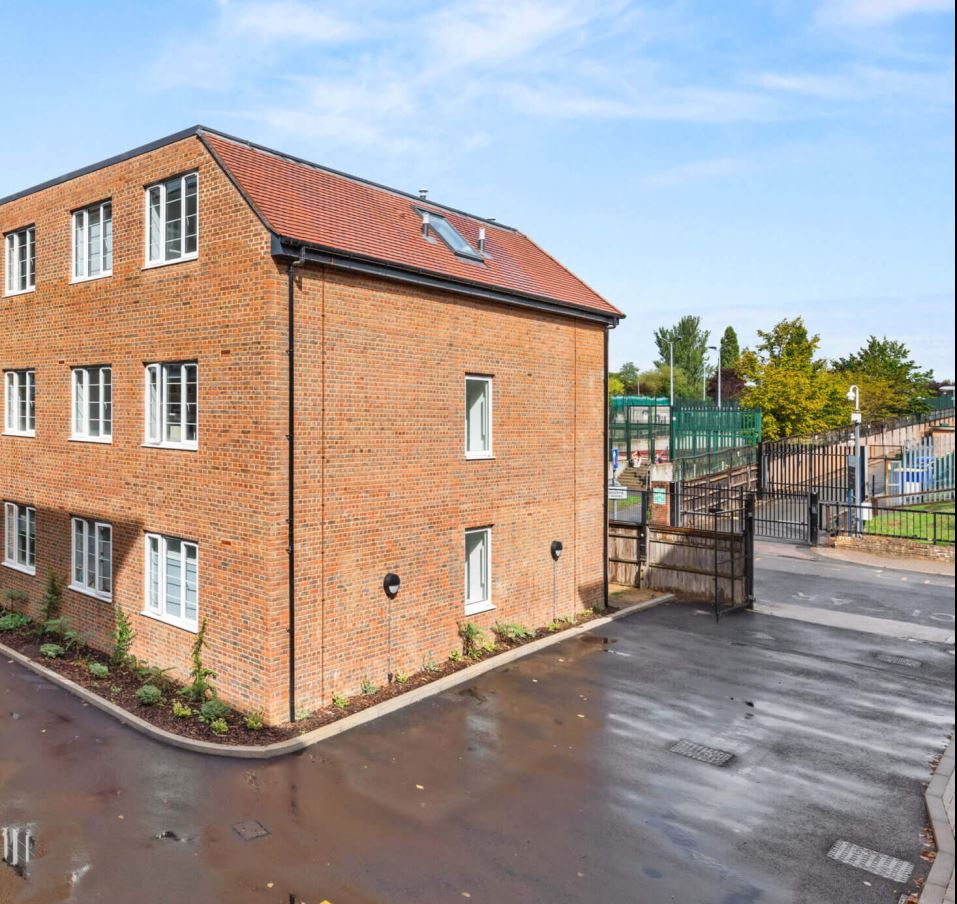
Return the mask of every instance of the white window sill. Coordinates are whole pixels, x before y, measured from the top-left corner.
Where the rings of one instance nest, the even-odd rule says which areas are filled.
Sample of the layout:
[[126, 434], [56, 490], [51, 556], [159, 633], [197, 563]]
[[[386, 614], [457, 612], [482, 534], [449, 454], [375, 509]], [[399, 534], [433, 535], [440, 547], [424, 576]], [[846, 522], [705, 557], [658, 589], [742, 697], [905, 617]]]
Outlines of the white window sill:
[[465, 604], [465, 615], [470, 616], [475, 615], [494, 610], [495, 607], [489, 600], [478, 602]]
[[148, 261], [143, 265], [142, 270], [148, 270], [182, 263], [198, 259], [198, 252], [173, 259], [158, 261]]
[[28, 287], [30, 288], [11, 291], [7, 291], [4, 293], [4, 297], [13, 297], [27, 294], [35, 292], [35, 286]]
[[495, 457], [493, 453], [489, 452], [465, 452], [465, 460], [493, 460]]
[[96, 599], [101, 601], [108, 602], [112, 601], [112, 595], [99, 592], [93, 589], [83, 585], [71, 583], [66, 588], [70, 590]]
[[140, 613], [143, 616], [162, 623], [188, 632], [194, 634], [198, 634], [198, 624], [187, 621], [183, 619], [178, 619], [168, 616], [144, 608]]
[[108, 271], [92, 276], [74, 277], [70, 279], [70, 284], [80, 284], [106, 278], [112, 277], [113, 273], [112, 271]]
[[35, 438], [37, 432], [33, 431], [24, 431], [26, 432], [8, 430], [4, 430], [3, 435], [7, 436], [11, 436], [31, 438]]
[[140, 445], [144, 448], [149, 448], [175, 450], [186, 451], [198, 451], [198, 443], [187, 444], [167, 443], [159, 443], [145, 442]]
[[36, 570], [35, 566], [26, 566], [12, 561], [4, 560], [2, 564], [6, 567], [25, 574], [33, 576], [36, 574]]
[[92, 437], [80, 435], [72, 435], [68, 438], [70, 442], [79, 442], [99, 444], [112, 444], [112, 436], [102, 437]]

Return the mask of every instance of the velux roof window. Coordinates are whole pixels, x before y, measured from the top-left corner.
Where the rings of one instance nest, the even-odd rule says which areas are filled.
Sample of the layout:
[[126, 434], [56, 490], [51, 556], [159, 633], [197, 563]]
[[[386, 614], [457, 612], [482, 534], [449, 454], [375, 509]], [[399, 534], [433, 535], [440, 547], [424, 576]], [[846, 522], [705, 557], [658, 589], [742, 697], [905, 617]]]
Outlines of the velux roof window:
[[423, 223], [423, 235], [428, 240], [432, 240], [432, 233], [436, 235], [457, 255], [476, 261], [483, 261], [484, 255], [475, 249], [454, 227], [444, 216], [433, 211], [417, 208]]

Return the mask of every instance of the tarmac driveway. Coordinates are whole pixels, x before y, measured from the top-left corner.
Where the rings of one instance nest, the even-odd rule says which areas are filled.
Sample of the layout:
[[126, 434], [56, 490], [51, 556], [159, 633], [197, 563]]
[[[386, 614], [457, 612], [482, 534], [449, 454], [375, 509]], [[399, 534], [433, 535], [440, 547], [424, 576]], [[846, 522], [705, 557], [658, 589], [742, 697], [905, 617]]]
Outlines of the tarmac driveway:
[[[845, 840], [913, 864], [915, 877], [925, 875], [923, 783], [930, 777], [929, 758], [943, 750], [954, 718], [953, 649], [743, 612], [718, 623], [695, 605], [675, 604], [622, 619], [591, 638], [573, 639], [295, 756], [259, 766], [183, 753], [145, 739], [5, 660], [0, 660], [0, 825], [30, 826], [37, 843], [25, 880], [0, 863], [0, 901], [33, 902], [332, 902], [681, 902], [838, 902], [894, 904], [914, 884], [886, 880], [827, 858], [834, 841]], [[729, 764], [718, 767], [670, 751], [681, 738], [734, 754]], [[256, 819], [270, 834], [245, 842], [232, 826]], [[877, 655], [898, 655], [911, 663], [885, 663]]]

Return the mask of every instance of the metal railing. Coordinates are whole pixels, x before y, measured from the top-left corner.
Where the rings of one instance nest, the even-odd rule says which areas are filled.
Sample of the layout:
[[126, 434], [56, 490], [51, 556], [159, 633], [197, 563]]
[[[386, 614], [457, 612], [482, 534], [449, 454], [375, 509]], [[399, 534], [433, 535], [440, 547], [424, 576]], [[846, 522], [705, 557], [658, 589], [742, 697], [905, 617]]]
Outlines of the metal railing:
[[955, 513], [953, 509], [941, 510], [935, 506], [913, 507], [885, 507], [875, 508], [868, 504], [858, 505], [825, 501], [820, 503], [819, 516], [819, 530], [835, 535], [884, 537], [924, 542], [930, 544], [955, 545]]

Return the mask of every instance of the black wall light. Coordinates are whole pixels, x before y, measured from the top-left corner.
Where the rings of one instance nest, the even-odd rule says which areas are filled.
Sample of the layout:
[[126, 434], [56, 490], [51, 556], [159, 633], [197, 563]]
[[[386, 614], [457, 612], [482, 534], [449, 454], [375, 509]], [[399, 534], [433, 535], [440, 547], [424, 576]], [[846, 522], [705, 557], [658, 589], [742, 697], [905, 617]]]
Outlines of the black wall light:
[[385, 575], [383, 582], [383, 589], [386, 595], [390, 600], [395, 598], [399, 592], [401, 581], [399, 576], [394, 573], [390, 572]]
[[399, 576], [392, 572], [388, 572], [383, 579], [383, 590], [389, 602], [387, 610], [387, 680], [391, 685], [394, 675], [392, 665], [392, 602], [399, 592], [401, 581]]
[[550, 549], [551, 556], [556, 562], [560, 557], [563, 550], [563, 543], [559, 540], [552, 541]]

